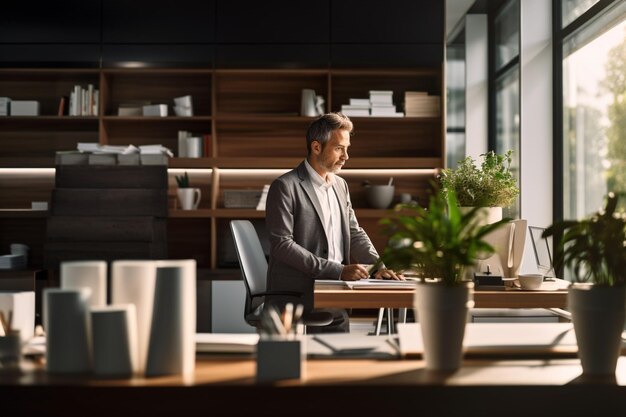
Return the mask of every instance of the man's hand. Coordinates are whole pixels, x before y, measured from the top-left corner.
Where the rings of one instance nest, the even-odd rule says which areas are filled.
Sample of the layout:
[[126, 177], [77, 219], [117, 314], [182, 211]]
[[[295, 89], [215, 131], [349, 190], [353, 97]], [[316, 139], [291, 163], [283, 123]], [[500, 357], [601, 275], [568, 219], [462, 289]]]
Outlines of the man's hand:
[[374, 276], [375, 279], [399, 280], [403, 280], [405, 279], [403, 275], [399, 273], [396, 273], [392, 270], [384, 268], [382, 268], [377, 271]]
[[366, 268], [359, 264], [344, 265], [340, 278], [340, 279], [346, 281], [353, 281], [367, 278], [369, 277], [369, 273]]

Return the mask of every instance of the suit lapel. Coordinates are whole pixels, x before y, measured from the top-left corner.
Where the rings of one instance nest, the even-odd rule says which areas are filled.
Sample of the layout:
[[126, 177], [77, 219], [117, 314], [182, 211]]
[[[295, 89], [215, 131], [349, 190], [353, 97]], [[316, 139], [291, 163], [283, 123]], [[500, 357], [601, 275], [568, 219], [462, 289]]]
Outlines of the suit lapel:
[[323, 225], [323, 216], [321, 206], [318, 198], [313, 186], [306, 168], [303, 161], [298, 167], [297, 170], [300, 180], [300, 184], [309, 198], [313, 205], [321, 225]]

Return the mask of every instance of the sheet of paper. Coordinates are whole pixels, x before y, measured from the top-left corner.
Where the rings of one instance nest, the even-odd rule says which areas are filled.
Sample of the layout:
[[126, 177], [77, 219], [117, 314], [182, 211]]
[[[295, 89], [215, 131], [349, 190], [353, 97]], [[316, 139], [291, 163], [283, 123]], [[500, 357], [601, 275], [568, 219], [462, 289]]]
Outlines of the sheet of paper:
[[217, 353], [221, 352], [226, 353], [252, 353], [256, 351], [256, 346], [259, 339], [259, 335], [255, 333], [234, 333], [230, 334], [224, 333], [196, 333], [196, 352], [213, 352]]
[[[540, 350], [547, 350], [557, 347], [576, 348], [575, 334], [571, 323], [467, 323], [464, 344], [468, 352], [477, 351], [485, 351], [490, 349], [503, 351], [507, 350], [511, 351], [535, 349]], [[404, 355], [419, 354], [423, 353], [423, 341], [419, 323], [401, 323], [397, 325], [401, 351]]]

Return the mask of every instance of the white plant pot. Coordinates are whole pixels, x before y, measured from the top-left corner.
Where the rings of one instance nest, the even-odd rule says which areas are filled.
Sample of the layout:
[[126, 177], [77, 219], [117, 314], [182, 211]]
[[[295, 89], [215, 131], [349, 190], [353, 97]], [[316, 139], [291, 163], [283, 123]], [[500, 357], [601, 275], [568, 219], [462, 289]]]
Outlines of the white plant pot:
[[[491, 224], [499, 221], [503, 219], [502, 211], [502, 207], [480, 207], [478, 211], [477, 215], [480, 220], [480, 224], [483, 225]], [[472, 210], [475, 207], [459, 207], [462, 213], [466, 213]]]
[[621, 334], [623, 330], [626, 313], [626, 287], [596, 287], [592, 285], [576, 284], [568, 290], [568, 308], [571, 313], [578, 346], [578, 355], [580, 359], [584, 374], [593, 375], [609, 375], [614, 374], [621, 347]]
[[463, 343], [465, 328], [470, 308], [474, 306], [473, 297], [473, 283], [467, 282], [460, 285], [448, 286], [437, 283], [418, 283], [414, 299], [414, 304], [420, 323], [424, 348], [424, 357], [426, 364], [426, 369], [436, 371], [454, 371], [460, 367], [463, 353]]

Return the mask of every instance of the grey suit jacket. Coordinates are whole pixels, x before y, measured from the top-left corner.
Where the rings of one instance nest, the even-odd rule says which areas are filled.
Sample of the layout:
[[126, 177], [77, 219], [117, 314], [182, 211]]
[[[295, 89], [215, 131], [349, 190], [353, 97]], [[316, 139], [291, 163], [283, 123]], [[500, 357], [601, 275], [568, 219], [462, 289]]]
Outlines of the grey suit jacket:
[[[304, 162], [296, 168], [274, 180], [270, 187], [266, 203], [266, 224], [269, 232], [270, 246], [270, 257], [267, 276], [267, 289], [278, 291], [285, 290], [301, 292], [303, 296], [300, 301], [308, 312], [313, 308], [314, 279], [339, 279], [343, 267], [335, 262], [328, 261], [328, 241], [323, 228], [321, 207]], [[343, 253], [344, 263], [348, 264], [352, 260], [357, 263], [372, 264], [376, 262], [379, 256], [366, 233], [359, 225], [352, 208], [346, 181], [337, 176], [333, 187], [340, 205], [341, 223], [344, 238]], [[289, 301], [298, 301], [291, 298], [272, 296], [266, 298], [267, 302], [279, 304]]]

